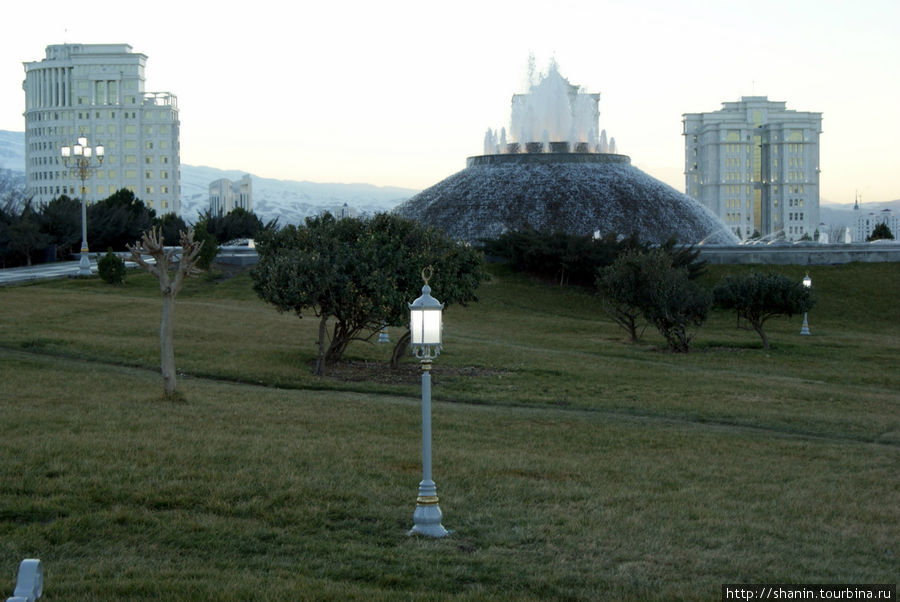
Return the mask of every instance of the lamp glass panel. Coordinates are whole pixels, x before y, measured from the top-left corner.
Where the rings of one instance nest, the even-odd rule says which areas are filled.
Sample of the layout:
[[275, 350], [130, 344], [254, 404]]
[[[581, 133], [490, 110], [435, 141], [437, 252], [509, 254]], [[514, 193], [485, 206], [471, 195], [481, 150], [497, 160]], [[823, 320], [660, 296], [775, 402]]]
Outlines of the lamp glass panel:
[[439, 309], [435, 310], [413, 309], [411, 312], [411, 345], [439, 345], [441, 342], [441, 312]]

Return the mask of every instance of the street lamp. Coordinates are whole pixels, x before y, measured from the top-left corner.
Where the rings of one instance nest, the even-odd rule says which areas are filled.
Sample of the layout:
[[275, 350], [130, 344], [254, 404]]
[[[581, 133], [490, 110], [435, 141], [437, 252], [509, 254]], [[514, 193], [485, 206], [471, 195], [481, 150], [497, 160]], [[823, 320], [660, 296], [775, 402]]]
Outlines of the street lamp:
[[[104, 158], [105, 150], [102, 145], [88, 146], [87, 137], [79, 136], [75, 145], [61, 147], [61, 153], [64, 163], [81, 182], [81, 202], [82, 236], [81, 255], [79, 263], [79, 275], [91, 276], [86, 227], [86, 191], [85, 180], [90, 177], [92, 171], [96, 169], [101, 165]], [[96, 165], [91, 162], [94, 157], [97, 161]]]
[[[811, 335], [808, 325], [808, 312], [804, 312], [804, 316], [801, 330], [800, 335]], [[808, 273], [807, 273], [802, 282], [807, 289], [811, 289], [812, 281]]]
[[450, 532], [441, 525], [442, 515], [438, 502], [435, 483], [432, 479], [431, 454], [431, 381], [430, 372], [432, 360], [438, 355], [442, 347], [442, 304], [430, 295], [431, 290], [427, 283], [433, 273], [430, 267], [422, 270], [424, 283], [421, 296], [409, 305], [411, 344], [413, 354], [420, 359], [422, 374], [422, 450], [423, 478], [419, 485], [416, 508], [413, 515], [414, 525], [408, 535], [419, 534], [434, 537], [444, 537]]

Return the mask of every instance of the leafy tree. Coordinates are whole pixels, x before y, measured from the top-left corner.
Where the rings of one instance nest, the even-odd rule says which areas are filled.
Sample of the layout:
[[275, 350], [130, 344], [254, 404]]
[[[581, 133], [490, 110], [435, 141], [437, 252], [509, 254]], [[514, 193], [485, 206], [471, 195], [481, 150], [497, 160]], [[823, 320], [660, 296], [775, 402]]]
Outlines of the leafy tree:
[[66, 195], [61, 195], [41, 207], [41, 228], [50, 238], [50, 244], [56, 245], [56, 258], [60, 259], [68, 257], [80, 250], [81, 236], [81, 202]]
[[180, 242], [181, 232], [187, 231], [188, 227], [182, 218], [173, 212], [169, 212], [159, 217], [154, 220], [154, 226], [160, 228], [165, 246], [177, 246]]
[[604, 310], [610, 318], [628, 332], [631, 342], [637, 342], [646, 327], [646, 323], [641, 327], [643, 311], [648, 303], [648, 292], [650, 287], [644, 270], [643, 252], [636, 250], [628, 250], [620, 255], [611, 265], [601, 269], [597, 278], [598, 291]]
[[886, 222], [881, 222], [874, 227], [871, 235], [866, 240], [870, 242], [876, 240], [894, 240], [894, 236]]
[[436, 228], [426, 227], [393, 214], [383, 213], [374, 216], [368, 223], [373, 242], [378, 250], [378, 262], [381, 271], [393, 278], [393, 284], [387, 291], [388, 295], [382, 304], [386, 314], [382, 317], [383, 324], [394, 326], [407, 326], [405, 332], [396, 342], [392, 352], [391, 367], [396, 369], [410, 342], [408, 303], [419, 296], [423, 285], [422, 270], [427, 266], [433, 268], [430, 283], [435, 295], [444, 305], [446, 309], [457, 304], [464, 306], [477, 300], [477, 290], [480, 284], [488, 276], [484, 270], [482, 253], [466, 245], [452, 240]]
[[14, 217], [5, 229], [6, 246], [8, 254], [21, 257], [28, 267], [32, 265], [32, 256], [35, 252], [46, 248], [50, 241], [50, 237], [41, 230], [40, 216], [33, 208], [31, 202], [27, 201], [19, 215]]
[[[766, 321], [772, 318], [784, 315], [790, 317], [810, 310], [814, 303], [811, 290], [800, 282], [779, 274], [751, 272], [743, 275], [729, 275], [722, 279], [713, 289], [714, 303], [716, 307], [735, 310], [737, 317], [737, 327], [749, 330], [753, 330], [760, 336], [764, 349], [770, 349], [768, 338], [763, 328]], [[741, 319], [746, 320], [746, 325], [742, 325]]]
[[654, 325], [666, 339], [668, 345], [673, 351], [688, 352], [695, 331], [705, 321], [710, 305], [709, 295], [690, 279], [690, 268], [686, 265], [677, 265], [670, 250], [660, 247], [645, 250], [633, 249], [626, 250], [609, 266], [600, 271], [597, 281], [598, 291], [602, 300], [604, 309], [611, 318], [628, 332], [632, 342], [636, 342], [642, 333], [641, 318]]
[[[175, 300], [183, 285], [184, 279], [197, 273], [196, 262], [203, 243], [195, 241], [192, 228], [182, 233], [179, 251], [164, 246], [160, 229], [156, 228], [143, 233], [141, 240], [128, 245], [132, 260], [157, 277], [162, 297], [162, 304], [160, 336], [161, 370], [166, 397], [176, 396], [177, 382], [175, 366], [173, 337], [175, 310]], [[144, 259], [143, 255], [148, 255], [154, 259], [153, 264]]]
[[214, 236], [219, 245], [233, 240], [246, 238], [256, 239], [266, 230], [274, 230], [277, 226], [277, 218], [264, 225], [261, 219], [254, 213], [239, 207], [234, 209], [226, 215], [214, 214], [208, 209], [201, 213], [200, 220], [205, 223], [207, 231]]
[[202, 220], [194, 226], [195, 240], [202, 245], [200, 252], [197, 259], [196, 268], [203, 270], [209, 270], [213, 262], [219, 251], [219, 247], [214, 236], [209, 233], [206, 228], [207, 222]]
[[665, 251], [652, 249], [647, 255], [647, 269], [645, 276], [651, 284], [648, 302], [644, 312], [645, 317], [664, 336], [670, 349], [676, 352], [688, 352], [692, 341], [697, 331], [707, 318], [712, 302], [711, 295], [696, 283], [690, 280], [689, 271], [686, 267], [676, 267], [672, 265], [671, 258]]
[[[599, 239], [584, 235], [574, 235], [561, 232], [545, 233], [529, 227], [518, 231], [510, 231], [493, 240], [483, 241], [486, 254], [505, 258], [514, 269], [565, 285], [594, 286], [597, 270], [610, 265], [622, 254], [630, 250], [645, 251], [656, 246], [641, 241], [637, 234], [621, 237], [611, 234]], [[685, 247], [678, 245], [676, 239], [672, 238], [659, 246], [672, 256], [674, 265], [688, 267], [691, 280], [704, 273], [706, 262], [699, 260], [699, 250], [691, 246]]]
[[121, 189], [109, 197], [88, 206], [87, 213], [88, 242], [93, 248], [112, 248], [116, 250], [124, 250], [130, 243], [141, 238], [142, 234], [150, 229], [156, 216], [155, 211], [149, 208], [128, 189]]
[[[435, 274], [431, 283], [447, 302], [465, 303], [475, 298], [474, 291], [483, 276], [480, 253], [443, 239], [435, 230], [425, 229], [397, 216], [381, 214], [371, 219], [357, 218], [336, 219], [330, 213], [319, 216], [308, 218], [303, 226], [288, 226], [280, 230], [263, 232], [257, 244], [259, 262], [253, 271], [254, 289], [258, 295], [281, 311], [293, 311], [301, 318], [305, 310], [311, 310], [319, 319], [318, 350], [315, 373], [323, 374], [327, 365], [339, 360], [347, 346], [354, 339], [369, 339], [386, 324], [399, 325], [406, 318], [406, 303], [417, 297], [421, 288], [421, 268], [432, 264]], [[328, 320], [334, 320], [329, 334]]]
[[106, 254], [98, 260], [98, 273], [102, 280], [110, 284], [124, 284], [126, 273], [126, 267], [124, 261], [117, 255], [110, 248]]

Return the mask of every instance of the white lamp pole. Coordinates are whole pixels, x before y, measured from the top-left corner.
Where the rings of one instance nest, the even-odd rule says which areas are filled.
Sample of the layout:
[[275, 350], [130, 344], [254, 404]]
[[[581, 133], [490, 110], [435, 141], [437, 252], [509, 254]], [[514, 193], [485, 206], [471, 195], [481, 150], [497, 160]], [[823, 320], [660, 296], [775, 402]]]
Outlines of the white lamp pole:
[[414, 524], [408, 535], [419, 534], [434, 537], [444, 537], [450, 532], [441, 525], [442, 513], [439, 507], [435, 484], [432, 478], [431, 435], [431, 387], [430, 372], [432, 359], [438, 355], [442, 347], [442, 304], [431, 296], [428, 281], [431, 275], [431, 268], [427, 268], [421, 272], [425, 283], [422, 289], [422, 295], [409, 305], [411, 342], [413, 354], [420, 359], [422, 372], [422, 447], [423, 477], [419, 485], [417, 503], [413, 518]]
[[[804, 312], [804, 316], [800, 334], [803, 335], [811, 335], [808, 325], [808, 312]], [[807, 289], [811, 289], [812, 281], [808, 273], [807, 273], [802, 282]]]
[[[86, 137], [80, 136], [75, 144], [71, 146], [62, 146], [61, 153], [64, 163], [81, 181], [81, 202], [82, 236], [81, 256], [79, 263], [79, 275], [91, 276], [86, 227], [86, 191], [85, 180], [91, 175], [91, 171], [99, 167], [105, 157], [105, 149], [101, 144], [94, 147], [88, 146]], [[97, 165], [92, 165], [92, 157], [96, 157]]]

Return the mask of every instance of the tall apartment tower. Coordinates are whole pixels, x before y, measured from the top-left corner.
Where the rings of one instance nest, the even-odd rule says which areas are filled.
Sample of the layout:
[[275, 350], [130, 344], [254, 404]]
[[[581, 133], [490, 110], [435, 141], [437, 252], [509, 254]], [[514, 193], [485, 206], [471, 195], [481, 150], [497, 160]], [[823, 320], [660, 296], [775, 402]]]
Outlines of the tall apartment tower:
[[212, 216], [224, 216], [238, 207], [252, 213], [252, 181], [250, 175], [244, 175], [240, 180], [232, 181], [226, 178], [215, 180], [209, 184], [209, 196], [210, 212]]
[[180, 152], [179, 141], [180, 124], [176, 96], [166, 92], [144, 92], [146, 55], [133, 52], [128, 44], [63, 44], [47, 46], [44, 60], [24, 63], [26, 184], [28, 193], [38, 202], [47, 202], [63, 194], [73, 197], [81, 197], [81, 182], [69, 170], [61, 159], [60, 147], [74, 145], [79, 136], [86, 136], [89, 146], [104, 145], [106, 157], [86, 182], [86, 201], [91, 202], [106, 198], [121, 189], [127, 189], [159, 214], [181, 212]]
[[782, 234], [789, 240], [798, 240], [807, 235], [812, 238], [819, 220], [819, 140], [822, 113], [787, 110], [785, 102], [768, 101], [767, 97], [748, 96], [737, 102], [724, 102], [722, 110], [716, 112], [683, 114], [685, 144], [685, 193], [698, 200], [714, 213], [740, 238], [746, 239], [757, 232], [764, 237]]

